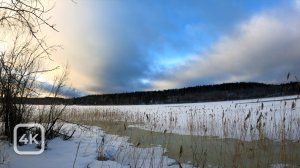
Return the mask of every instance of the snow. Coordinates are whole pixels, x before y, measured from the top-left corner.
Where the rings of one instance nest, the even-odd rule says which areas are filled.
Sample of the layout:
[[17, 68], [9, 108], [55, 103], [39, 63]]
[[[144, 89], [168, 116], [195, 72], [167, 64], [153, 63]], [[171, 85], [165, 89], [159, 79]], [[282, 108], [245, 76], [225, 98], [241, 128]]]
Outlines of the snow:
[[[300, 136], [300, 112], [298, 95], [286, 97], [270, 98], [269, 99], [215, 102], [203, 103], [152, 105], [112, 106], [70, 106], [66, 108], [68, 113], [83, 114], [87, 117], [96, 112], [110, 114], [115, 121], [124, 121], [136, 123], [129, 126], [153, 131], [162, 132], [165, 131], [185, 135], [195, 135], [216, 136], [220, 138], [234, 138], [249, 141], [261, 138], [262, 135], [270, 139], [277, 140], [284, 138], [292, 140], [298, 140]], [[60, 168], [72, 167], [76, 157], [75, 167], [87, 167], [91, 168], [100, 167], [178, 167], [176, 161], [165, 156], [165, 149], [159, 146], [147, 148], [139, 148], [128, 142], [128, 137], [122, 137], [105, 133], [101, 128], [94, 126], [87, 128], [72, 124], [64, 124], [64, 130], [70, 130], [75, 129], [76, 131], [72, 139], [64, 141], [60, 138], [56, 138], [48, 142], [48, 148], [43, 154], [36, 156], [22, 156], [15, 153], [11, 144], [1, 142], [0, 149], [0, 167], [20, 168], [18, 167], [31, 168], [39, 167], [50, 168]], [[101, 153], [109, 160], [105, 161], [97, 160], [98, 153]], [[32, 146], [20, 146], [20, 150], [32, 149]], [[282, 163], [272, 165], [272, 167], [285, 167]], [[192, 167], [188, 164], [183, 164], [182, 167]], [[281, 101], [274, 101], [272, 100], [290, 99]], [[76, 156], [76, 152], [78, 147], [78, 153]]]
[[[5, 163], [0, 165], [0, 167], [21, 168], [19, 167], [28, 168], [36, 168], [40, 167], [47, 168], [62, 168], [73, 167], [73, 165], [76, 157], [75, 167], [81, 168], [86, 167], [90, 168], [103, 167], [143, 167], [151, 165], [154, 167], [178, 167], [176, 163], [172, 165], [175, 161], [163, 155], [164, 149], [159, 147], [147, 148], [138, 148], [127, 142], [128, 138], [126, 137], [121, 137], [114, 135], [105, 134], [99, 127], [90, 127], [90, 129], [86, 129], [72, 124], [66, 124], [64, 127], [65, 130], [76, 129], [76, 132], [71, 140], [64, 141], [60, 138], [56, 138], [48, 142], [48, 148], [41, 155], [31, 156], [18, 155], [13, 150], [11, 144], [6, 143], [1, 145], [1, 151], [5, 150]], [[110, 160], [102, 161], [97, 160], [99, 146], [104, 136], [103, 153]], [[32, 149], [32, 146], [25, 145], [23, 146], [19, 146], [20, 150], [25, 150]], [[183, 167], [190, 167], [192, 166], [184, 164]], [[77, 148], [79, 149], [76, 158]]]
[[[111, 113], [114, 118], [109, 118], [116, 121], [124, 121], [138, 123], [129, 126], [153, 131], [162, 132], [165, 131], [185, 135], [189, 135], [214, 136], [222, 138], [232, 138], [245, 140], [249, 141], [259, 139], [262, 135], [267, 138], [275, 140], [280, 140], [283, 136], [285, 139], [296, 140], [300, 137], [300, 109], [298, 96], [283, 97], [234, 101], [212, 102], [202, 103], [180, 104], [148, 105], [111, 106], [69, 106], [67, 110], [71, 112], [80, 113], [87, 115], [90, 112]], [[296, 107], [292, 109], [293, 102], [295, 102]], [[250, 115], [248, 119], [246, 115]], [[113, 114], [117, 113], [120, 115]]]

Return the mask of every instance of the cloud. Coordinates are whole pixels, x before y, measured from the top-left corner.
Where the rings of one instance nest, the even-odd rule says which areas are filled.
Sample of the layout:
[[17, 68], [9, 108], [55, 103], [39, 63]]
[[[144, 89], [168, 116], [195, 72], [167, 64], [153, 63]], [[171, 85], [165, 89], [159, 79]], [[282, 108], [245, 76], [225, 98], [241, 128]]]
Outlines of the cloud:
[[254, 15], [250, 19], [239, 24], [234, 31], [222, 36], [210, 49], [195, 56], [191, 59], [186, 61], [184, 65], [174, 69], [170, 69], [165, 73], [164, 77], [154, 81], [151, 86], [156, 89], [161, 89], [211, 83], [235, 82], [244, 81], [273, 82], [284, 82], [286, 74], [289, 72], [299, 77], [300, 73], [300, 33], [299, 29], [300, 25], [300, 9], [294, 7], [270, 10], [262, 13]]
[[[188, 82], [174, 79], [170, 79], [169, 71], [177, 72], [183, 63], [196, 53], [204, 51], [208, 47], [213, 46], [219, 36], [229, 31], [234, 27], [235, 23], [250, 17], [252, 14], [265, 8], [266, 6], [271, 7], [277, 4], [277, 0], [268, 3], [260, 1], [237, 2], [235, 1], [218, 2], [214, 1], [199, 1], [193, 0], [188, 2], [178, 1], [130, 1], [130, 3], [120, 0], [114, 1], [81, 1], [76, 5], [71, 4], [66, 1], [58, 1], [55, 9], [53, 12], [53, 22], [56, 23], [60, 32], [56, 34], [50, 33], [50, 37], [54, 43], [59, 41], [64, 46], [64, 50], [59, 54], [57, 60], [61, 61], [67, 59], [72, 68], [70, 77], [72, 85], [80, 90], [84, 90], [89, 93], [105, 93], [131, 91], [153, 89], [158, 88], [154, 84], [160, 82], [167, 86], [171, 82], [174, 86], [178, 86]], [[198, 81], [196, 76], [185, 79]], [[189, 71], [187, 67], [183, 68]]]
[[[87, 93], [84, 92], [74, 88], [70, 87], [62, 87], [60, 91], [59, 92], [59, 96], [68, 97], [78, 97], [86, 95]], [[36, 83], [38, 90], [39, 88], [42, 92], [42, 95], [45, 96], [51, 96], [51, 94], [53, 91], [53, 84], [51, 84], [48, 82], [38, 82]]]

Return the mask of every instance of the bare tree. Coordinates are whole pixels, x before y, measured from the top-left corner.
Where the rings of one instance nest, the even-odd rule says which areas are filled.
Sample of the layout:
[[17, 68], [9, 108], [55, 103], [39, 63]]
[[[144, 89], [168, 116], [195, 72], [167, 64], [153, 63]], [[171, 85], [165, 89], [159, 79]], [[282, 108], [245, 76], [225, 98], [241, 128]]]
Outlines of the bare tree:
[[37, 94], [35, 89], [36, 75], [42, 73], [47, 72], [52, 70], [45, 70], [40, 68], [41, 63], [45, 58], [46, 53], [52, 49], [50, 48], [42, 48], [40, 44], [32, 44], [32, 38], [27, 39], [22, 38], [22, 36], [17, 36], [14, 41], [13, 45], [8, 51], [4, 51], [0, 53], [0, 94], [1, 114], [2, 120], [5, 124], [4, 129], [5, 135], [11, 138], [13, 129], [15, 125], [22, 122], [26, 122], [30, 116], [30, 106], [26, 105], [24, 100], [27, 98]]
[[[55, 48], [55, 46], [48, 46], [43, 37], [42, 28], [46, 27], [56, 31], [55, 25], [49, 23], [49, 18], [48, 13], [53, 7], [48, 8], [43, 4], [48, 4], [49, 0], [0, 0], [0, 28], [1, 32], [5, 32], [5, 36], [9, 36], [9, 39], [2, 38], [0, 41], [10, 45], [3, 51], [0, 50], [0, 116], [4, 125], [3, 127], [5, 136], [6, 134], [10, 140], [12, 140], [13, 128], [20, 123], [29, 121], [31, 116], [32, 106], [26, 104], [25, 101], [27, 98], [38, 94], [38, 91], [36, 83], [37, 75], [43, 73], [55, 70], [57, 67], [50, 69], [41, 69], [43, 62], [51, 60], [50, 54]], [[53, 106], [50, 111], [47, 122], [51, 123], [47, 126], [47, 130], [52, 129], [58, 117], [63, 111], [57, 112]], [[62, 78], [57, 80], [55, 84], [54, 96], [57, 96], [65, 81], [67, 73], [64, 73]]]
[[2, 32], [5, 29], [9, 31], [9, 33], [16, 32], [28, 33], [30, 35], [35, 39], [37, 43], [39, 43], [41, 48], [42, 48], [47, 52], [47, 45], [43, 39], [41, 31], [43, 26], [45, 26], [55, 31], [59, 31], [54, 27], [56, 25], [48, 23], [51, 17], [47, 15], [54, 6], [48, 8], [43, 4], [48, 4], [45, 2], [49, 2], [49, 0], [0, 0], [0, 23]]

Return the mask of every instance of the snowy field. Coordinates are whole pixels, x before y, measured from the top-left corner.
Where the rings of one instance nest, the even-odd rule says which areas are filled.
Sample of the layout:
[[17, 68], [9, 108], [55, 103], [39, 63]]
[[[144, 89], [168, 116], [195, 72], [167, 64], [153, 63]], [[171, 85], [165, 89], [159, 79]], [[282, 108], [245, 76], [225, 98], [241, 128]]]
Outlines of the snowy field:
[[[87, 122], [94, 123], [100, 121], [120, 122], [129, 123], [123, 127], [132, 128], [138, 128], [150, 132], [173, 134], [177, 134], [181, 136], [187, 135], [215, 137], [219, 139], [230, 139], [237, 140], [237, 146], [244, 144], [239, 141], [248, 142], [267, 139], [276, 142], [289, 142], [293, 145], [292, 148], [299, 149], [300, 125], [300, 112], [298, 96], [288, 96], [275, 98], [217, 102], [185, 104], [145, 105], [119, 106], [68, 106], [66, 112], [65, 118], [77, 122]], [[74, 136], [71, 140], [65, 141], [59, 138], [49, 141], [47, 150], [42, 154], [38, 156], [21, 156], [14, 153], [12, 146], [7, 143], [1, 143], [0, 157], [1, 161], [0, 167], [12, 167], [10, 168], [26, 167], [30, 168], [39, 167], [49, 168], [56, 167], [81, 167], [91, 168], [100, 167], [180, 167], [177, 160], [166, 155], [166, 150], [163, 146], [143, 147], [130, 143], [127, 136], [115, 135], [110, 135], [98, 126], [90, 126], [87, 128], [72, 124], [65, 124], [64, 130], [69, 131], [75, 129], [76, 131]], [[300, 161], [300, 156], [297, 152], [290, 160], [278, 160], [274, 161], [272, 157], [267, 164], [270, 167], [285, 167], [289, 162], [298, 165]], [[179, 164], [183, 167], [192, 167], [192, 165], [184, 162]], [[198, 162], [206, 162], [205, 166], [212, 166], [203, 159]], [[99, 159], [102, 155], [109, 160], [106, 161]], [[201, 151], [201, 155], [207, 156], [207, 151]], [[228, 163], [225, 161], [220, 161], [222, 166]], [[29, 147], [27, 145], [20, 147], [25, 149]], [[235, 149], [232, 149], [236, 152], [236, 145], [234, 145]], [[252, 157], [256, 157], [254, 153]], [[239, 164], [239, 162], [233, 164]]]
[[[300, 101], [297, 96], [291, 96], [287, 97], [282, 97], [263, 99], [257, 99], [237, 101], [212, 102], [204, 103], [180, 104], [150, 105], [115, 106], [69, 106], [67, 111], [75, 115], [81, 113], [80, 118], [90, 120], [103, 120], [125, 121], [133, 123], [140, 123], [129, 126], [137, 127], [148, 130], [159, 132], [165, 131], [178, 134], [187, 135], [216, 136], [222, 138], [232, 138], [246, 140], [253, 140], [258, 139], [262, 136], [274, 140], [279, 140], [283, 138], [293, 140], [297, 140], [300, 136]], [[90, 117], [89, 113], [93, 113], [92, 118]]]

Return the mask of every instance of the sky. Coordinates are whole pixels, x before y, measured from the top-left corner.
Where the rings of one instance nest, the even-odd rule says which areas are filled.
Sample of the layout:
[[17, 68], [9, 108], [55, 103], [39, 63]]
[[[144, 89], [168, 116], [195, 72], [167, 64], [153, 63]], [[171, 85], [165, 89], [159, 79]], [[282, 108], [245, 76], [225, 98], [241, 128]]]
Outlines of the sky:
[[[289, 73], [300, 78], [300, 0], [229, 0], [225, 1], [215, 0], [162, 0], [78, 0], [74, 3], [68, 0], [63, 0], [55, 2], [55, 7], [51, 12], [51, 23], [55, 23], [59, 32], [45, 30], [49, 43], [63, 45], [62, 49], [53, 54], [55, 62], [62, 65], [68, 63], [70, 72], [68, 85], [74, 89], [66, 91], [67, 96], [80, 96], [88, 94], [97, 94], [168, 89], [210, 84], [217, 84], [227, 82], [255, 82], [278, 83], [286, 82], [286, 75]], [[43, 77], [46, 81], [50, 79], [50, 75]]]

